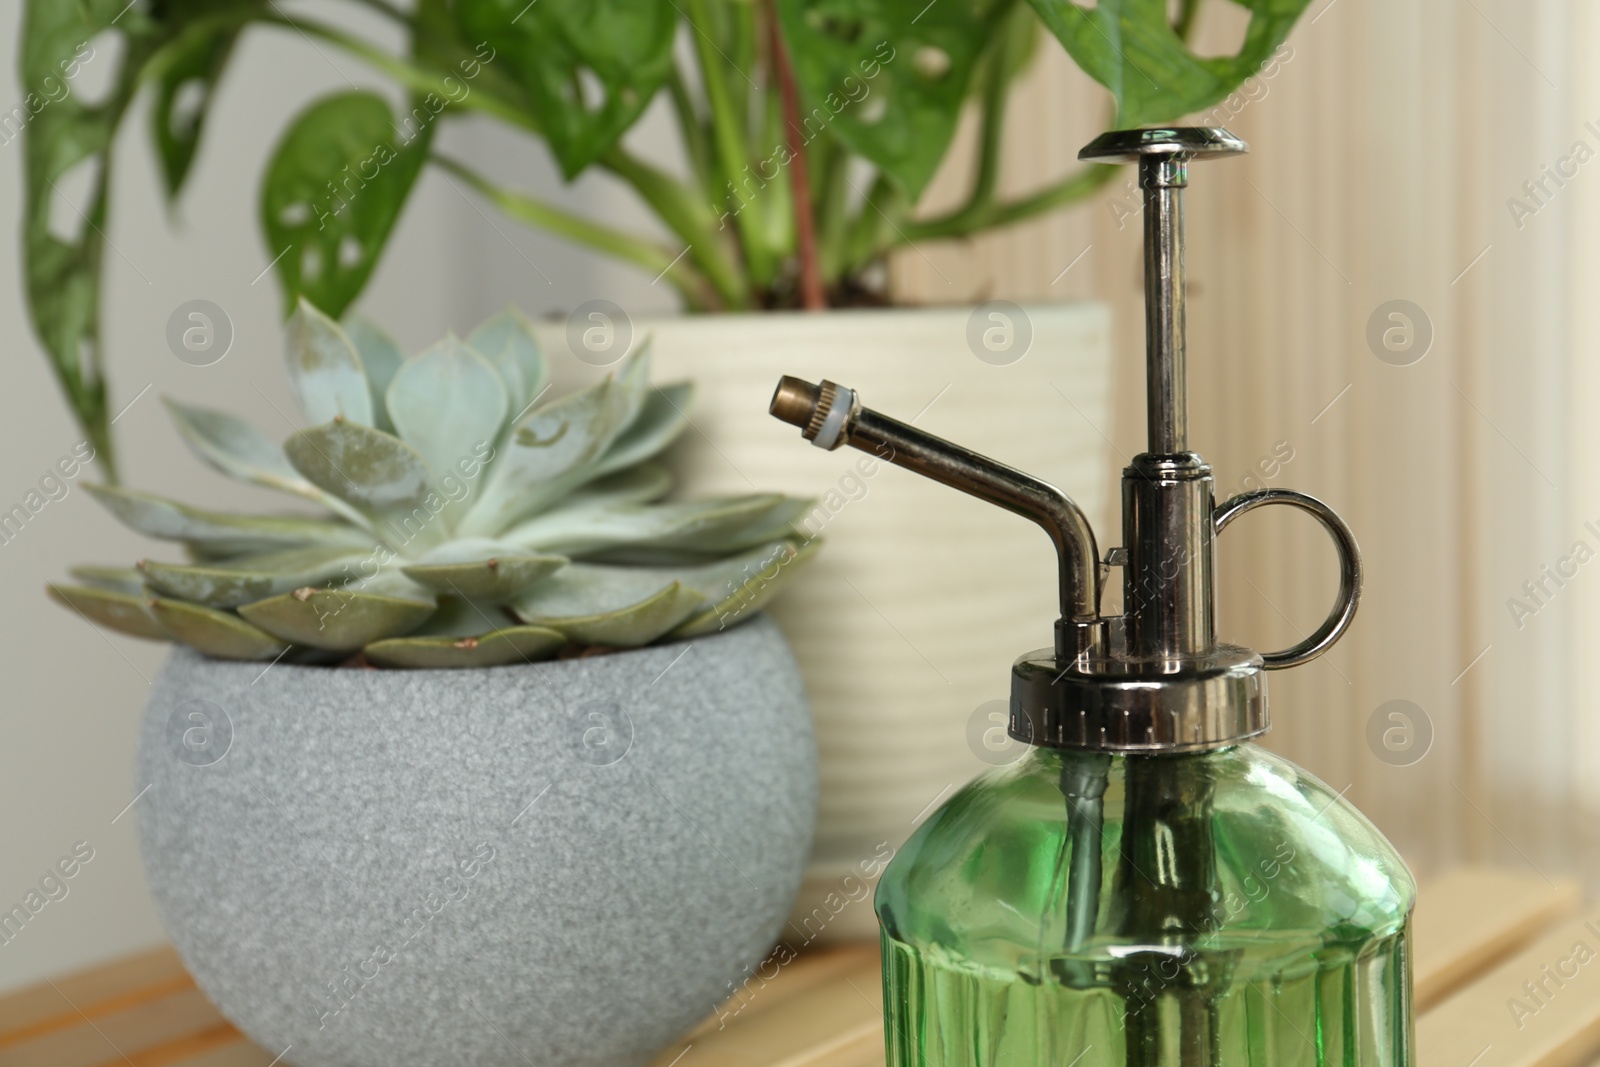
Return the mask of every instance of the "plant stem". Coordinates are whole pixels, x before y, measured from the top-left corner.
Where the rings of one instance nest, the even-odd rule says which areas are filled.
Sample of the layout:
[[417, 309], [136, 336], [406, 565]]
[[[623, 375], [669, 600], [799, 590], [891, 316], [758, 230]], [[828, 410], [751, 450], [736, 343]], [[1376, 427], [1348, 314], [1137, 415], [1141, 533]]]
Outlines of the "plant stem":
[[711, 39], [727, 42], [730, 50], [722, 54], [738, 77], [730, 80], [736, 115], [749, 118], [753, 112], [751, 94], [757, 90], [752, 76], [757, 68], [759, 40], [754, 3], [741, 2], [718, 5], [728, 18], [719, 21]]
[[[751, 210], [759, 210], [765, 247], [771, 251], [776, 260], [775, 273], [781, 276], [789, 260], [793, 258], [796, 241], [795, 213], [791, 183], [781, 175], [787, 161], [780, 156], [787, 151], [787, 137], [782, 101], [774, 83], [763, 93], [759, 132], [753, 145], [771, 146], [764, 157], [753, 163], [755, 174], [764, 180], [763, 195], [751, 205]], [[763, 65], [767, 64], [765, 47], [763, 47]], [[773, 169], [770, 177], [765, 173], [768, 166]]]
[[401, 25], [408, 27], [412, 26], [412, 20], [408, 14], [384, 0], [350, 0], [352, 2], [379, 12], [389, 19]]
[[890, 225], [886, 235], [885, 226], [889, 221], [887, 208], [895, 207], [896, 187], [886, 174], [879, 172], [865, 197], [851, 227], [846, 246], [841, 273], [845, 275], [854, 274], [898, 244], [907, 242], [902, 240], [903, 230]]
[[714, 183], [715, 169], [706, 127], [697, 110], [680, 70], [675, 65], [667, 82], [670, 97], [688, 157], [697, 182], [701, 187], [710, 188]]
[[1200, 0], [1182, 0], [1181, 7], [1173, 27], [1176, 34], [1180, 39], [1187, 43], [1191, 37], [1199, 7]]
[[956, 219], [979, 216], [992, 205], [997, 184], [1007, 102], [1011, 83], [1010, 67], [1011, 53], [1010, 42], [1016, 34], [1007, 27], [1002, 29], [999, 40], [991, 47], [982, 91], [981, 112], [981, 131], [977, 155], [977, 167], [967, 201], [952, 215]]
[[738, 188], [738, 179], [748, 168], [748, 158], [742, 129], [746, 117], [737, 107], [724, 78], [724, 57], [710, 34], [712, 21], [704, 0], [685, 0], [687, 11], [685, 17], [691, 29], [711, 117], [715, 144], [730, 197], [739, 203], [732, 210], [741, 241], [748, 275], [758, 290], [770, 286], [776, 266], [764, 242], [757, 216], [743, 210], [747, 205]]
[[818, 184], [821, 191], [816, 203], [818, 213], [819, 255], [824, 282], [830, 284], [837, 283], [842, 276], [849, 232], [848, 197], [850, 189], [848, 182], [849, 154], [822, 136], [813, 141], [816, 149], [811, 158], [819, 161], [818, 169], [820, 173]]
[[896, 244], [925, 240], [967, 236], [977, 231], [1003, 227], [1084, 199], [1107, 184], [1118, 173], [1119, 167], [1095, 164], [1084, 168], [1038, 191], [1017, 199], [991, 204], [977, 212], [958, 211], [930, 219], [908, 222], [896, 236]]
[[814, 213], [808, 174], [806, 148], [801, 127], [798, 91], [774, 6], [770, 1], [766, 4], [772, 71], [780, 91], [791, 159], [789, 165], [792, 188], [800, 274], [799, 283], [802, 306], [811, 311], [825, 310], [826, 298], [821, 280]]
[[698, 264], [716, 290], [725, 308], [744, 308], [750, 303], [749, 281], [724, 252], [725, 244], [716, 236], [723, 224], [712, 216], [710, 208], [696, 200], [676, 179], [626, 152], [620, 145], [615, 145], [599, 159], [600, 164], [633, 187], [652, 209], [687, 245], [686, 257]]
[[1001, 28], [986, 57], [981, 104], [981, 129], [974, 180], [965, 204], [944, 216], [907, 226], [909, 240], [938, 236], [960, 236], [1005, 224], [1086, 196], [1099, 184], [1081, 190], [1075, 176], [1044, 192], [1064, 199], [1048, 199], [1035, 205], [1042, 194], [996, 206], [994, 196], [998, 183], [1006, 112], [1015, 66], [1022, 62], [1030, 42], [1030, 26], [1014, 18]]
[[462, 178], [509, 216], [638, 266], [669, 281], [693, 310], [704, 310], [716, 303], [716, 292], [709, 282], [682, 258], [675, 262], [670, 251], [643, 239], [595, 223], [564, 211], [536, 198], [499, 186], [457, 160], [435, 153], [429, 158], [436, 165]]
[[[267, 24], [290, 28], [306, 35], [317, 37], [341, 48], [391, 77], [408, 89], [450, 97], [444, 76], [417, 66], [338, 30], [303, 19], [276, 15], [255, 15], [257, 20]], [[463, 97], [453, 105], [493, 116], [515, 127], [537, 134], [543, 133], [536, 121], [525, 111], [486, 92], [473, 92]]]

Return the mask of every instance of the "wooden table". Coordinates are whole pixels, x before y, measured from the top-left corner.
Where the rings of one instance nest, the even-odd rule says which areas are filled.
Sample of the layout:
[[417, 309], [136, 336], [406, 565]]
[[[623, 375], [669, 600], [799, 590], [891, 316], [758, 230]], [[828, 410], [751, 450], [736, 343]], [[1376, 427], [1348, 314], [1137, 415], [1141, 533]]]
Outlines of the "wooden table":
[[[1537, 875], [1497, 870], [1463, 869], [1423, 885], [1417, 910], [1414, 945], [1420, 1067], [1561, 1067], [1591, 1063], [1600, 1053], [1600, 906], [1582, 907], [1574, 883], [1553, 884]], [[170, 948], [161, 948], [0, 997], [0, 1067], [271, 1067], [275, 1056], [252, 1045], [208, 1004]], [[881, 994], [875, 945], [817, 951], [794, 960], [766, 984], [752, 982], [716, 1015], [662, 1054], [653, 1067], [883, 1067]], [[1526, 983], [1544, 984], [1546, 993], [1530, 1001]], [[1535, 1011], [1513, 1014], [1512, 997]], [[1580, 942], [1592, 952], [1574, 952]]]

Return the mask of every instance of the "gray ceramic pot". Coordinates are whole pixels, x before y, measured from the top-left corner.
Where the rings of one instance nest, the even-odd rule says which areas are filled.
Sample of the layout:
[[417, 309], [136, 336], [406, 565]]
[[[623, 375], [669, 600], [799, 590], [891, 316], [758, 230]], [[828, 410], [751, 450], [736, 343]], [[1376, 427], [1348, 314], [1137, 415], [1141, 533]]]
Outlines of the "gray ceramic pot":
[[641, 1064], [711, 1010], [773, 944], [798, 888], [811, 843], [817, 800], [815, 744], [799, 673], [778, 629], [764, 617], [717, 636], [602, 657], [472, 671], [369, 671], [225, 663], [174, 651], [154, 687], [140, 738], [137, 774], [150, 788], [137, 805], [145, 868], [161, 918], [194, 977], [223, 1013], [262, 1047], [301, 1067], [540, 1067]]

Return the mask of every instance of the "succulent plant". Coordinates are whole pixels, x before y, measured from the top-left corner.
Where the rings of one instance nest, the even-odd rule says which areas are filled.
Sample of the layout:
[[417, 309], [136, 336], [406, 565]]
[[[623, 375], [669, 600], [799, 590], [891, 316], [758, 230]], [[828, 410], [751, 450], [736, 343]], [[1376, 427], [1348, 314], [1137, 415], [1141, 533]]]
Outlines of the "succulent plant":
[[328, 516], [230, 514], [196, 508], [140, 492], [104, 486], [87, 487], [120, 521], [149, 536], [183, 543], [188, 563], [142, 561], [134, 568], [80, 567], [72, 572], [81, 584], [49, 586], [53, 597], [95, 622], [135, 636], [182, 642], [212, 657], [333, 663], [361, 653], [370, 664], [399, 667], [475, 667], [551, 658], [567, 646], [631, 647], [710, 632], [754, 615], [816, 546], [795, 534], [793, 523], [811, 503], [776, 493], [663, 503], [673, 480], [656, 458], [687, 425], [691, 385], [650, 386], [648, 351], [630, 358], [600, 383], [546, 402], [546, 364], [524, 319], [508, 309], [459, 340], [453, 335], [409, 358], [375, 326], [357, 316], [340, 325], [303, 300], [287, 324], [289, 376], [310, 428], [295, 432], [281, 448], [232, 415], [167, 400], [176, 428], [199, 458], [230, 476], [315, 501]]

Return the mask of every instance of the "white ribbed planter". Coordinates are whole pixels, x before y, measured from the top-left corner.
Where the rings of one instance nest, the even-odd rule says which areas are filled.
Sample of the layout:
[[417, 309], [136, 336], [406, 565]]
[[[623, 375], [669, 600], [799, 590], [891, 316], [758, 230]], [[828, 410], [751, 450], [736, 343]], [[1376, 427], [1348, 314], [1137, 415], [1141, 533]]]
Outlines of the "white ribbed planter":
[[[690, 430], [672, 455], [685, 492], [779, 491], [816, 496], [826, 507], [825, 548], [771, 609], [800, 661], [816, 719], [821, 765], [821, 811], [813, 860], [790, 935], [799, 941], [877, 936], [866, 887], [932, 804], [984, 767], [969, 743], [969, 724], [981, 705], [1008, 697], [1010, 663], [1020, 652], [1049, 645], [1055, 616], [1055, 562], [1049, 542], [1031, 523], [853, 450], [819, 451], [766, 413], [778, 377], [829, 378], [858, 390], [865, 404], [1051, 481], [1070, 493], [1102, 527], [1115, 466], [1108, 442], [1111, 416], [1109, 313], [1100, 304], [1027, 306], [1032, 339], [1025, 356], [1005, 366], [979, 360], [968, 343], [970, 309], [927, 309], [667, 318], [633, 323], [634, 347], [651, 334], [656, 381], [692, 378], [698, 385]], [[561, 389], [602, 373], [572, 356], [564, 323], [540, 328]]]

